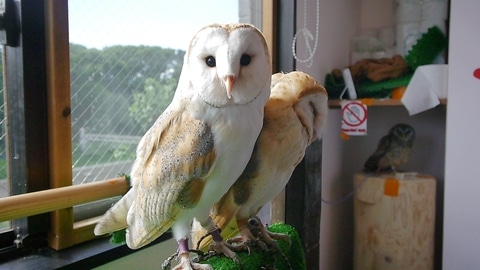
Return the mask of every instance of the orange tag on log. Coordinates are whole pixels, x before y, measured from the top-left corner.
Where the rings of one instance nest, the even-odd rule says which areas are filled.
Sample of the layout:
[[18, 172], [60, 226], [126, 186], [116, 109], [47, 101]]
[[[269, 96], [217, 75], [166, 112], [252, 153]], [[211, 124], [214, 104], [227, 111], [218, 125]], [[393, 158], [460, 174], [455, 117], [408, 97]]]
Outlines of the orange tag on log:
[[384, 190], [384, 194], [387, 196], [397, 197], [399, 193], [400, 181], [394, 178], [387, 178], [385, 179]]

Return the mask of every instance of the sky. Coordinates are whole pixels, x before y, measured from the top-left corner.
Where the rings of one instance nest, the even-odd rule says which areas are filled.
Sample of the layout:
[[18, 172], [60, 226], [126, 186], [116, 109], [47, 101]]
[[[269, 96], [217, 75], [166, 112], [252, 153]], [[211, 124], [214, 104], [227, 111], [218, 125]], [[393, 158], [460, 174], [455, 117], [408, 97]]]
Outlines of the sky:
[[145, 45], [186, 50], [191, 38], [202, 26], [213, 23], [229, 23], [238, 21], [238, 0], [69, 0], [69, 28], [70, 42], [83, 45], [89, 48], [101, 49], [106, 46], [119, 45]]

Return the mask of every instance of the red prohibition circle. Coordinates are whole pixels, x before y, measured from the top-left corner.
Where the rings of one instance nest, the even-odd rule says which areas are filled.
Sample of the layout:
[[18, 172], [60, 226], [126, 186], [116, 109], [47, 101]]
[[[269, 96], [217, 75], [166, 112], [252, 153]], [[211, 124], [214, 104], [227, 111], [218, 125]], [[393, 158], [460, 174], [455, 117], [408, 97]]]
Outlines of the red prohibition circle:
[[[367, 111], [365, 107], [362, 103], [358, 102], [353, 102], [346, 104], [342, 109], [342, 118], [348, 126], [354, 127], [358, 126], [362, 124], [366, 121], [367, 117]], [[345, 110], [348, 110], [352, 116], [353, 115], [358, 121], [359, 122], [355, 124], [347, 122], [343, 116], [345, 115]], [[354, 105], [358, 106], [362, 109], [364, 116], [363, 114], [363, 119], [362, 119], [352, 111], [349, 107]]]
[[474, 70], [473, 75], [475, 78], [480, 79], [480, 68], [478, 68]]

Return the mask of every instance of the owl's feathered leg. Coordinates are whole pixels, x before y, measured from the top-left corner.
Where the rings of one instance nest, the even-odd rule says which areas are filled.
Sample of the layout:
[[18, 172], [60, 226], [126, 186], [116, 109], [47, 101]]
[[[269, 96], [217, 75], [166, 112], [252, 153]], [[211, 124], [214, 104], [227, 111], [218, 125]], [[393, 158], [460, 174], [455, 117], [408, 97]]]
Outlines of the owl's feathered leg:
[[213, 242], [210, 247], [210, 250], [214, 251], [217, 253], [223, 254], [228, 257], [230, 258], [236, 263], [240, 265], [241, 263], [237, 255], [234, 250], [235, 250], [234, 247], [227, 243], [220, 234], [220, 229], [215, 227], [215, 228], [209, 231], [207, 235], [211, 235], [213, 240]]

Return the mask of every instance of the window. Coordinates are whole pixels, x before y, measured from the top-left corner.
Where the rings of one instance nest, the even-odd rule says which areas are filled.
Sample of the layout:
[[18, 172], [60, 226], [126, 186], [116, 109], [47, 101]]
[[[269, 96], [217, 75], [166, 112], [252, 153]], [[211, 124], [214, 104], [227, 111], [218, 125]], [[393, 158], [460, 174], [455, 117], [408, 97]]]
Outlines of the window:
[[[212, 0], [204, 2], [180, 1], [144, 1], [115, 0], [93, 1], [69, 0], [70, 77], [71, 83], [72, 130], [72, 173], [73, 185], [88, 183], [116, 177], [129, 172], [135, 156], [135, 149], [142, 136], [171, 101], [174, 93], [181, 70], [185, 51], [191, 37], [201, 26], [215, 22], [238, 22], [238, 5], [237, 0], [224, 1]], [[74, 221], [101, 215], [112, 203], [112, 199], [107, 199], [102, 203], [96, 202], [74, 207]], [[207, 16], [198, 16], [198, 14], [210, 14]]]
[[[261, 1], [210, 1], [206, 2], [176, 1], [101, 1], [69, 0], [69, 20], [72, 116], [73, 185], [109, 179], [128, 172], [135, 157], [135, 148], [142, 136], [171, 101], [182, 66], [183, 57], [190, 38], [201, 26], [215, 22], [228, 22], [241, 21], [255, 23], [261, 26]], [[74, 207], [74, 215], [76, 221], [102, 214], [113, 203], [111, 198], [102, 203], [96, 202]], [[136, 18], [133, 23], [125, 17]], [[189, 9], [178, 8], [189, 4]], [[183, 17], [176, 16], [180, 12], [184, 12]], [[162, 16], [158, 16], [158, 10], [162, 10]], [[209, 16], [198, 16], [198, 14], [209, 14]], [[263, 213], [268, 214], [268, 208]]]
[[[114, 178], [129, 172], [138, 140], [166, 106], [173, 95], [188, 41], [198, 28], [208, 23], [236, 21], [240, 10], [241, 19], [259, 23], [260, 16], [252, 16], [262, 9], [256, 0], [164, 1], [147, 0], [137, 1], [101, 1], [71, 0], [15, 1], [5, 1], [16, 5], [21, 23], [20, 46], [3, 48], [6, 87], [1, 90], [4, 101], [0, 98], [0, 203], [18, 211], [0, 211], [0, 258], [5, 258], [6, 250], [43, 246], [48, 242], [53, 249], [62, 249], [93, 238], [92, 229], [95, 224], [95, 216], [102, 214], [112, 203], [111, 198], [99, 203], [97, 199], [119, 195], [126, 190], [126, 183], [119, 178], [109, 190], [101, 186], [105, 179]], [[69, 190], [68, 200], [54, 197], [48, 205], [40, 194], [60, 194], [64, 190]], [[99, 194], [90, 191], [98, 187], [105, 191]], [[92, 188], [91, 183], [100, 184]]]
[[[6, 121], [5, 108], [6, 110], [5, 101], [5, 93], [3, 73], [3, 67], [4, 51], [2, 48], [1, 55], [2, 63], [0, 67], [1, 70], [0, 75], [0, 137], [0, 198], [9, 196], [10, 192], [10, 186], [9, 181], [7, 178], [7, 166], [6, 135]], [[0, 232], [7, 230], [11, 228], [10, 221], [5, 221], [0, 223]]]

